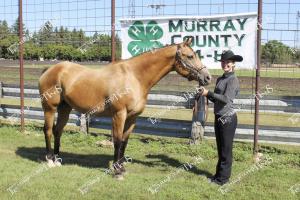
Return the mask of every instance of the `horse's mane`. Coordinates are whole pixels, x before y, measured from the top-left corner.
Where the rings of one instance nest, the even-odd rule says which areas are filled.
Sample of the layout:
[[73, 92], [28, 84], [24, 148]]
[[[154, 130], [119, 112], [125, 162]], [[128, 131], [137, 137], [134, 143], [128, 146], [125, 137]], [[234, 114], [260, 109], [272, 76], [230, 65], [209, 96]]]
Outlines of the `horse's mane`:
[[138, 58], [139, 57], [147, 54], [152, 53], [152, 51], [160, 50], [165, 48], [177, 45], [178, 44], [165, 44], [163, 47], [157, 48], [147, 51], [144, 52], [140, 54], [127, 59], [123, 59], [113, 62], [113, 64], [115, 64], [126, 61]]
[[149, 53], [152, 53], [152, 51], [160, 50], [165, 48], [177, 45], [178, 44], [165, 44], [164, 46], [159, 48], [155, 48], [151, 50], [146, 51], [136, 56], [129, 58], [128, 60], [141, 56]]
[[43, 74], [50, 68], [48, 67], [47, 67], [43, 69], [41, 74]]

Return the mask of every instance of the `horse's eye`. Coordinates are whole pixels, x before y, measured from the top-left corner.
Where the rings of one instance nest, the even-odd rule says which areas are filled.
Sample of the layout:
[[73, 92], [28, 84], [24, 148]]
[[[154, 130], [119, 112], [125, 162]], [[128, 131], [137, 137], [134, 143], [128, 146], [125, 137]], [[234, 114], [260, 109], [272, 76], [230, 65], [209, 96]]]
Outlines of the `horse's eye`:
[[187, 55], [188, 60], [189, 59], [192, 59], [193, 57], [193, 55]]

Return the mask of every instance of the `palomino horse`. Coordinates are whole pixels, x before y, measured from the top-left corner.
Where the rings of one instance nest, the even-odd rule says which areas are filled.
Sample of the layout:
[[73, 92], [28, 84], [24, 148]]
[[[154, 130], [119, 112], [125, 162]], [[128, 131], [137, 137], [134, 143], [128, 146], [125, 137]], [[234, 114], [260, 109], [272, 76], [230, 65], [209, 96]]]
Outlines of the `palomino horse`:
[[[44, 71], [39, 80], [39, 90], [41, 95], [55, 87], [58, 92], [51, 93], [52, 95], [42, 102], [45, 122], [44, 127], [44, 131], [47, 151], [46, 160], [55, 164], [59, 153], [60, 141], [62, 131], [68, 120], [72, 108], [82, 113], [91, 113], [95, 116], [112, 116], [112, 132], [114, 147], [114, 163], [122, 167], [114, 170], [116, 176], [121, 176], [126, 171], [123, 165], [124, 159], [123, 159], [129, 136], [134, 127], [137, 116], [142, 113], [145, 107], [149, 91], [155, 84], [171, 71], [175, 70], [179, 74], [191, 80], [199, 81], [202, 85], [206, 85], [210, 83], [211, 77], [208, 71], [190, 46], [191, 38], [182, 43], [171, 45], [149, 52], [144, 53], [130, 59], [112, 63], [100, 69], [90, 69], [75, 63], [67, 62], [62, 62], [55, 65]], [[54, 135], [54, 156], [51, 151], [51, 140], [52, 132]], [[56, 110], [58, 112], [57, 121], [55, 125], [54, 124]], [[114, 100], [110, 97], [116, 97]]]

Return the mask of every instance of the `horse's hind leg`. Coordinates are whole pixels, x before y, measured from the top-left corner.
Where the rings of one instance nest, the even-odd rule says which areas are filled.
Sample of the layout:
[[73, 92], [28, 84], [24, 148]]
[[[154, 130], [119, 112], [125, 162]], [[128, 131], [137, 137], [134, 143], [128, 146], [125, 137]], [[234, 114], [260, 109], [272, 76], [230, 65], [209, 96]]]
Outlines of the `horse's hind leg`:
[[52, 160], [53, 156], [51, 150], [51, 140], [54, 123], [56, 109], [47, 107], [46, 109], [44, 106], [44, 114], [45, 118], [44, 129], [43, 129], [45, 137], [46, 147], [46, 159], [48, 163], [49, 167], [53, 167], [53, 162]]
[[60, 166], [61, 164], [61, 163], [58, 159], [60, 144], [60, 140], [62, 133], [63, 129], [67, 123], [69, 118], [69, 115], [72, 109], [72, 107], [68, 105], [65, 101], [62, 101], [59, 105], [57, 109], [58, 113], [57, 121], [55, 126], [53, 134], [54, 134], [54, 157], [55, 161], [54, 162], [56, 166]]

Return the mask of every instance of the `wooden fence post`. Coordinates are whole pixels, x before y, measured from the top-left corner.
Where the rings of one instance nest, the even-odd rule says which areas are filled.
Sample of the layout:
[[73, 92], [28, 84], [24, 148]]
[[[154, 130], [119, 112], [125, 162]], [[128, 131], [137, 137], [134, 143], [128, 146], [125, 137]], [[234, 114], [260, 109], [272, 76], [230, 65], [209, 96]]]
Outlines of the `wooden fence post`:
[[0, 98], [3, 98], [3, 84], [0, 80]]
[[89, 134], [89, 125], [90, 119], [90, 115], [87, 115], [86, 118], [86, 133]]
[[84, 114], [80, 114], [80, 131], [81, 131], [87, 134], [89, 133], [89, 115]]

